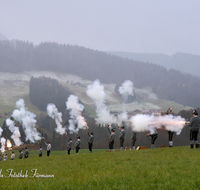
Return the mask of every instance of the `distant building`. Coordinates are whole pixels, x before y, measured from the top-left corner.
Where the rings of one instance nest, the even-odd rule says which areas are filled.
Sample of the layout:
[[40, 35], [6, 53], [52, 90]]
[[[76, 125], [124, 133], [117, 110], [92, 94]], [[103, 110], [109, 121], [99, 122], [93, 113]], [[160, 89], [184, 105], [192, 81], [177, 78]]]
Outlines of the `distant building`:
[[85, 87], [87, 87], [79, 82], [77, 82], [73, 84], [74, 86]]

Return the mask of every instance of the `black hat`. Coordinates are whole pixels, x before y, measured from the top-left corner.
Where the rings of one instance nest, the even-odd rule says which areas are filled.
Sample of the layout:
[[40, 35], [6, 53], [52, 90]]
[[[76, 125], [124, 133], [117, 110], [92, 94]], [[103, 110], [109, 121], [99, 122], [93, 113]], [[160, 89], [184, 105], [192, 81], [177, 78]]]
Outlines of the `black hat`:
[[198, 115], [198, 113], [196, 109], [194, 109], [193, 112], [194, 115]]
[[93, 132], [89, 133], [92, 135], [93, 135]]
[[80, 136], [78, 136], [76, 137], [80, 139]]
[[122, 126], [120, 127], [123, 129], [126, 127]]
[[69, 140], [72, 140], [72, 138], [69, 138]]
[[114, 132], [116, 130], [112, 129], [110, 130]]

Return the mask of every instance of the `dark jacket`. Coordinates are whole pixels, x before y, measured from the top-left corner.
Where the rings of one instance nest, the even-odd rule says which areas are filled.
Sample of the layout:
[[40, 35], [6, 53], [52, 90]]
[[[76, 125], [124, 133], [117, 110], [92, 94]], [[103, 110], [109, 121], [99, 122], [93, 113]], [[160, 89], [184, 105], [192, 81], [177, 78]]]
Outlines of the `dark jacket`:
[[191, 127], [191, 129], [196, 130], [194, 131], [199, 131], [200, 123], [200, 118], [197, 116], [193, 117], [192, 117], [189, 124], [187, 125]]
[[19, 159], [22, 159], [23, 157], [23, 152], [20, 152], [19, 150], [20, 155], [19, 153]]
[[75, 147], [80, 149], [81, 144], [81, 140], [79, 138], [75, 143]]
[[29, 150], [27, 148], [24, 153], [24, 158], [28, 158], [29, 154]]
[[120, 130], [120, 133], [119, 138], [121, 139], [125, 139], [125, 131], [124, 130]]
[[91, 136], [89, 132], [88, 131], [89, 141], [88, 143], [92, 144], [94, 140], [94, 136], [92, 134]]
[[131, 137], [132, 141], [133, 140], [137, 139], [137, 133], [133, 131], [132, 130]]
[[110, 134], [109, 138], [109, 142], [114, 142], [115, 137], [115, 133], [113, 132], [112, 134], [111, 131], [108, 127], [108, 130]]
[[67, 149], [71, 149], [72, 147], [72, 141], [69, 140], [69, 138], [67, 138], [68, 142]]

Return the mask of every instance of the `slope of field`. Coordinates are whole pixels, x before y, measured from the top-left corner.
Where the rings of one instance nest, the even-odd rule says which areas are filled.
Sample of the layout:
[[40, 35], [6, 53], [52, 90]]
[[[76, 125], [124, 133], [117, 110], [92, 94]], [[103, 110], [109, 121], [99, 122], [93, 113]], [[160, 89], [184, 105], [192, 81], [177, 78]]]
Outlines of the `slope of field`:
[[[29, 82], [31, 77], [38, 77], [42, 76], [49, 77], [53, 78], [57, 80], [64, 86], [73, 94], [77, 96], [84, 103], [86, 110], [86, 114], [92, 117], [95, 117], [95, 110], [96, 108], [93, 101], [86, 95], [87, 86], [93, 82], [71, 74], [62, 74], [54, 72], [40, 71], [41, 72], [31, 71], [28, 71], [20, 73], [4, 73], [0, 72], [0, 113], [5, 113], [12, 112], [15, 107], [15, 102], [20, 98], [24, 98], [26, 107], [31, 111], [36, 114], [40, 113], [40, 110], [31, 103], [29, 99]], [[179, 104], [172, 102], [164, 100], [158, 100], [155, 94], [150, 91], [152, 90], [144, 89], [134, 89], [136, 93], [140, 93], [145, 94], [146, 99], [140, 102], [136, 102], [129, 104], [124, 105], [121, 103], [121, 99], [119, 95], [115, 91], [115, 84], [103, 84], [105, 88], [106, 98], [106, 103], [111, 111], [120, 112], [125, 109], [129, 112], [133, 111], [136, 109], [166, 109], [170, 106], [173, 106], [175, 111], [177, 112], [183, 109], [190, 109], [190, 107], [185, 107]], [[4, 121], [0, 118], [0, 125]]]
[[[161, 148], [135, 151], [127, 151], [106, 153], [105, 150], [94, 150], [94, 153], [90, 154], [84, 153], [89, 150], [81, 150], [79, 155], [74, 154], [69, 156], [67, 155], [67, 151], [52, 151], [51, 156], [47, 158], [45, 150], [43, 157], [39, 158], [36, 152], [31, 151], [29, 158], [20, 160], [16, 158], [15, 160], [1, 161], [0, 172], [1, 189], [24, 189], [28, 190], [37, 189], [55, 189], [64, 190], [68, 189], [75, 190], [80, 189], [97, 190], [114, 189], [118, 190], [131, 189], [195, 189], [199, 189], [200, 180], [199, 176], [200, 172], [198, 166], [199, 162], [200, 152], [197, 148], [192, 150], [187, 147]], [[54, 178], [36, 178], [37, 175], [54, 175]], [[27, 170], [27, 176], [23, 178], [16, 178], [16, 175], [21, 172], [23, 176]], [[9, 175], [12, 169], [13, 178]], [[34, 171], [38, 174], [34, 176]]]

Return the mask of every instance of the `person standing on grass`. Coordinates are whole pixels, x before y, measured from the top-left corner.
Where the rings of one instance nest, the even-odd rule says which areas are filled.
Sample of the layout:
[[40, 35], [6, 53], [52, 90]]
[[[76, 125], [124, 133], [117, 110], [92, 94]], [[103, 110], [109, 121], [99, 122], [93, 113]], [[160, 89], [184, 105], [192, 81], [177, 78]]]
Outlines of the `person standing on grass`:
[[151, 127], [152, 126], [149, 126], [150, 132], [150, 133], [146, 135], [151, 137], [151, 148], [155, 148], [155, 141], [158, 137], [158, 133], [156, 129]]
[[109, 149], [110, 151], [114, 151], [114, 142], [115, 136], [114, 129], [111, 129], [110, 131], [109, 124], [107, 127], [110, 134], [109, 139]]
[[23, 151], [21, 150], [19, 150], [20, 155], [19, 153], [19, 159], [22, 159], [23, 157]]
[[[169, 147], [173, 147], [173, 138], [174, 132], [169, 130], [166, 131], [168, 131], [168, 135]], [[164, 115], [170, 115], [172, 111], [172, 108], [170, 107], [165, 114], [163, 112], [163, 116]]]
[[24, 158], [28, 158], [29, 154], [29, 151], [27, 147], [26, 146], [24, 154]]
[[137, 133], [133, 130], [131, 134], [132, 150], [133, 150], [137, 149], [135, 147], [135, 143], [137, 139]]
[[80, 136], [76, 135], [77, 139], [75, 143], [76, 154], [79, 154], [79, 151], [81, 144]]
[[123, 151], [124, 147], [125, 136], [125, 132], [124, 127], [123, 125], [120, 129], [119, 125], [118, 128], [120, 131], [119, 139], [120, 141], [120, 150]]
[[3, 153], [4, 160], [5, 162], [8, 158], [7, 154], [5, 153]]
[[38, 153], [39, 157], [42, 157], [42, 154], [43, 150], [41, 146], [40, 147]]
[[93, 132], [89, 133], [89, 129], [87, 126], [87, 131], [89, 138], [88, 147], [91, 154], [92, 152], [92, 148], [94, 139]]
[[65, 135], [68, 141], [67, 149], [68, 151], [68, 155], [70, 155], [70, 153], [72, 146], [72, 139], [67, 137], [67, 134]]
[[193, 116], [190, 121], [191, 122], [188, 122], [184, 123], [190, 127], [190, 148], [193, 149], [195, 143], [197, 149], [198, 147], [198, 135], [200, 124], [200, 117], [199, 119], [197, 110], [194, 109], [192, 113], [193, 115]]
[[46, 143], [45, 140], [46, 139], [43, 140], [44, 142], [47, 146], [47, 156], [49, 156], [51, 151], [51, 146], [50, 142]]
[[10, 159], [13, 160], [14, 160], [15, 156], [14, 152], [11, 152], [10, 150], [11, 155]]

